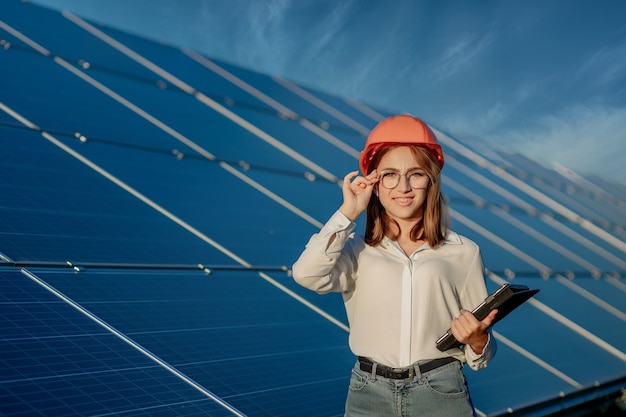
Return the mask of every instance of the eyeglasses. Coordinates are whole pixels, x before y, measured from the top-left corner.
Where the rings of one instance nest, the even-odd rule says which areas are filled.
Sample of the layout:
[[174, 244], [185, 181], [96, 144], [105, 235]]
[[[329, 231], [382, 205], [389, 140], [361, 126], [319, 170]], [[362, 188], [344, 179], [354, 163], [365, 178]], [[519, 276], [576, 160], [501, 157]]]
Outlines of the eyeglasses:
[[384, 172], [379, 175], [380, 184], [387, 189], [393, 189], [398, 186], [400, 181], [400, 177], [404, 176], [407, 180], [409, 184], [412, 189], [421, 189], [426, 188], [429, 180], [428, 176], [424, 172], [420, 171], [412, 171], [402, 174], [398, 172], [391, 171], [389, 172]]

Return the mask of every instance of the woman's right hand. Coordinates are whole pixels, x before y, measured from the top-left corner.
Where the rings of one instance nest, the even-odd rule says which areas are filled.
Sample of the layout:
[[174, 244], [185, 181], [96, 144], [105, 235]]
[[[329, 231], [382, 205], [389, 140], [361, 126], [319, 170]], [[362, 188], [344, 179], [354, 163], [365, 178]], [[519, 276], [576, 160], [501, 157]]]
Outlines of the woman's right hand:
[[342, 187], [343, 199], [343, 203], [339, 209], [340, 212], [352, 221], [355, 221], [362, 212], [366, 210], [368, 204], [376, 183], [378, 182], [377, 171], [373, 170], [371, 173], [364, 177], [358, 175], [358, 171], [353, 171], [349, 173], [344, 177]]

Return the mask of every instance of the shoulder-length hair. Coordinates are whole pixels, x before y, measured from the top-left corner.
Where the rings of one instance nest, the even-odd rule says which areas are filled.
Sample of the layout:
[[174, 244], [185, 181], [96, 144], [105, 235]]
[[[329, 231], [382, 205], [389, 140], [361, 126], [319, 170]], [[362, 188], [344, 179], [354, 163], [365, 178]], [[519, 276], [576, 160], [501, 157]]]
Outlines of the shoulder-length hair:
[[[410, 148], [417, 162], [427, 175], [429, 179], [426, 191], [426, 198], [423, 205], [423, 215], [421, 221], [414, 226], [410, 233], [411, 240], [416, 241], [423, 238], [434, 249], [443, 243], [447, 234], [449, 225], [449, 215], [446, 201], [441, 192], [441, 168], [432, 152], [420, 145], [391, 145], [384, 148], [375, 156], [370, 165], [370, 172], [376, 168], [384, 155], [391, 150], [400, 146], [406, 146]], [[366, 220], [364, 240], [369, 246], [378, 246], [385, 236], [396, 241], [399, 237], [399, 226], [396, 221], [388, 216], [376, 193], [372, 193], [366, 212]], [[396, 227], [391, 227], [394, 222]]]

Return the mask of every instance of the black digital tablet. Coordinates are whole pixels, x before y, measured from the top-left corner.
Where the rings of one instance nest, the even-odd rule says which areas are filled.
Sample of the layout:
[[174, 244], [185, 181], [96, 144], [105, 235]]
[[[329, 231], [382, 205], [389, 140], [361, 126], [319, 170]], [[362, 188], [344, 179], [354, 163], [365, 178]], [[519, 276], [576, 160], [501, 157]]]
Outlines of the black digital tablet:
[[[491, 326], [504, 318], [515, 309], [537, 293], [539, 289], [530, 289], [526, 286], [522, 285], [507, 284], [502, 285], [498, 290], [491, 294], [479, 305], [472, 312], [478, 320], [483, 320], [493, 310], [497, 308], [498, 312]], [[463, 345], [455, 339], [450, 329], [449, 330], [436, 341], [436, 347], [441, 351], [445, 351]]]

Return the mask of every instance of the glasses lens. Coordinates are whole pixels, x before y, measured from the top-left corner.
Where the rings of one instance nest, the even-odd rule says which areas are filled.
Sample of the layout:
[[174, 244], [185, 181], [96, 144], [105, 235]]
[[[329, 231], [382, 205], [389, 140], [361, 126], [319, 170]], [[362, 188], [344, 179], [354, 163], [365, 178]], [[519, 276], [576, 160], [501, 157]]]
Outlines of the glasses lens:
[[381, 183], [384, 188], [390, 189], [394, 188], [399, 184], [400, 174], [394, 173], [384, 173], [381, 178]]
[[412, 188], [416, 189], [425, 188], [428, 182], [428, 177], [426, 174], [422, 173], [413, 173], [409, 175], [409, 183], [411, 187]]

